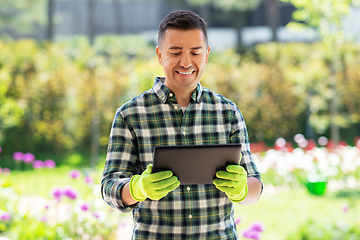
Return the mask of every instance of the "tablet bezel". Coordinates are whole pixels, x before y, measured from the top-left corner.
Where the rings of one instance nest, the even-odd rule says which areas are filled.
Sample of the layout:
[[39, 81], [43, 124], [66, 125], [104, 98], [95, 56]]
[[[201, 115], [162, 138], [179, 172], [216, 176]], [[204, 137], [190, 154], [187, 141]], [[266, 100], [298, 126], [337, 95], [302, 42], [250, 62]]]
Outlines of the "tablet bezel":
[[155, 146], [153, 154], [153, 173], [161, 171], [170, 170], [179, 178], [181, 185], [198, 184], [211, 184], [216, 175], [216, 171], [225, 170], [226, 166], [230, 164], [234, 164], [236, 165], [240, 163], [241, 149], [241, 143], [231, 143], [229, 144], [218, 144], [196, 145], [173, 145]]

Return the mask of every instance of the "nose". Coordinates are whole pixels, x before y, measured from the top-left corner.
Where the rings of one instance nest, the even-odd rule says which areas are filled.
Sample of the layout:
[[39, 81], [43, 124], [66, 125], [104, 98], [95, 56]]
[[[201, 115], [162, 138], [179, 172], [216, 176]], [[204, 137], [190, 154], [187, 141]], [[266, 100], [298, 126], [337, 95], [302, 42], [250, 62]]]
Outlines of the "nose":
[[191, 67], [192, 63], [191, 58], [188, 54], [182, 54], [182, 56], [180, 60], [180, 66], [184, 68], [188, 68]]

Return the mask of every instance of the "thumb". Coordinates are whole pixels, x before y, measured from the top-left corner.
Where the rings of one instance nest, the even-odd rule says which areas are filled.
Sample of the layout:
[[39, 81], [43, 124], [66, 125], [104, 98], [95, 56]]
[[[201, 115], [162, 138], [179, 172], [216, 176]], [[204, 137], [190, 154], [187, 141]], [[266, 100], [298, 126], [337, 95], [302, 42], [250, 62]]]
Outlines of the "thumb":
[[152, 173], [153, 164], [150, 164], [146, 167], [148, 168], [144, 171], [148, 171], [146, 172], [150, 174]]

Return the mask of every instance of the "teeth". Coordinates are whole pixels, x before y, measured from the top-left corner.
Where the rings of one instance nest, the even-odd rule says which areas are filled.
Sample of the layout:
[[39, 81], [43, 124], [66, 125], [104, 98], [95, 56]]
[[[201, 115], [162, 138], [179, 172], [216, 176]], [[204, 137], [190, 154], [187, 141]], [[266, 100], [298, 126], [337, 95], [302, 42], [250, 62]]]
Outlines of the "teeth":
[[185, 75], [189, 75], [193, 73], [194, 72], [180, 72], [179, 70], [179, 73]]

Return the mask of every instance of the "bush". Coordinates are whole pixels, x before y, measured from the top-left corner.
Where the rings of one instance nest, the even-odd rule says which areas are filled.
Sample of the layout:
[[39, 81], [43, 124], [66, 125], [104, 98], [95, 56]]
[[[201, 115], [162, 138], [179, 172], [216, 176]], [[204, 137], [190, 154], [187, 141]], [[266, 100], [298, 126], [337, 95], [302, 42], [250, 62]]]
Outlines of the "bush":
[[359, 224], [349, 224], [346, 222], [332, 222], [323, 224], [315, 223], [312, 219], [310, 221], [300, 226], [298, 232], [292, 234], [285, 239], [290, 240], [349, 240], [360, 239], [360, 229]]
[[[78, 37], [54, 43], [38, 43], [32, 40], [24, 40], [0, 42], [0, 77], [9, 76], [0, 85], [0, 116], [7, 115], [0, 122], [0, 135], [5, 156], [16, 151], [33, 152], [60, 152], [76, 150], [89, 151], [92, 127], [94, 122], [99, 122], [99, 142], [102, 152], [106, 150], [110, 128], [116, 109], [131, 98], [152, 87], [155, 76], [164, 75], [155, 55], [154, 47], [138, 36], [100, 36], [95, 41], [94, 46], [90, 46], [86, 37]], [[360, 110], [360, 101], [356, 94], [360, 91], [360, 69], [357, 67], [360, 61], [360, 46], [349, 44], [341, 50], [342, 71], [334, 75], [331, 71], [330, 57], [331, 51], [319, 43], [312, 44], [298, 43], [268, 43], [256, 46], [253, 52], [246, 52], [240, 55], [232, 49], [211, 53], [202, 84], [225, 96], [237, 104], [245, 117], [251, 141], [271, 143], [280, 136], [289, 140], [297, 133], [305, 133], [307, 121], [321, 134], [328, 135], [330, 119], [330, 103], [333, 95], [332, 78], [337, 77], [337, 90], [340, 97], [340, 112], [335, 118], [336, 122], [346, 133], [343, 140], [350, 141], [359, 134]]]

